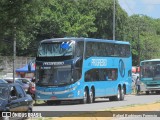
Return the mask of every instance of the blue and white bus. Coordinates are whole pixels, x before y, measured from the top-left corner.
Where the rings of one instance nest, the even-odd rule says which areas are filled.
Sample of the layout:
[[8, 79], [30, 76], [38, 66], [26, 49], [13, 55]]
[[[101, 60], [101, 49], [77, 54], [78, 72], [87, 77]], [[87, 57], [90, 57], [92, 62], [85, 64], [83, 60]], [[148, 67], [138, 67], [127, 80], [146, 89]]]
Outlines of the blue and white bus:
[[131, 83], [132, 85], [131, 75], [132, 61], [131, 54], [131, 50], [129, 42], [110, 40], [99, 39], [85, 38], [56, 38], [54, 39], [49, 39], [41, 41], [39, 46], [37, 55], [36, 60], [36, 99], [43, 100], [47, 101], [48, 104], [56, 103], [57, 104], [64, 100], [78, 100], [82, 103], [90, 103], [94, 102], [96, 98], [109, 98], [110, 101], [117, 100], [124, 100], [125, 94], [130, 94], [132, 90]]
[[144, 60], [140, 62], [140, 79], [143, 84], [144, 84], [143, 87], [144, 85], [144, 90], [142, 90], [146, 92], [146, 94], [150, 94], [148, 93], [153, 92], [160, 93], [160, 59], [151, 59], [149, 60]]

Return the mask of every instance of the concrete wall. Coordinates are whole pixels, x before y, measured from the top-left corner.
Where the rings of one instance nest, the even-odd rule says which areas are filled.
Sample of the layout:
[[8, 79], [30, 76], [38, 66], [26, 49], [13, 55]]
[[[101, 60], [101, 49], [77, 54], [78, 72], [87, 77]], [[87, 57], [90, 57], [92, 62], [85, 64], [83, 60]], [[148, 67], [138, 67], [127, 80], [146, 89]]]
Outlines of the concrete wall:
[[[7, 74], [8, 73], [13, 73], [13, 56], [0, 56], [0, 77]], [[15, 69], [23, 67], [25, 65], [30, 61], [34, 59], [34, 57], [16, 57], [15, 64]]]

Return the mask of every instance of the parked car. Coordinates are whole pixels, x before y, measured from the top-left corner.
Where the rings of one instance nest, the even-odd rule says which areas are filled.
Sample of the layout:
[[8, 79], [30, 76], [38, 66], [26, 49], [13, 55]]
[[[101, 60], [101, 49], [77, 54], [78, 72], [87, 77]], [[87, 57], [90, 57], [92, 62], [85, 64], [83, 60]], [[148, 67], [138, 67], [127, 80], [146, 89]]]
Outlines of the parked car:
[[[29, 86], [31, 82], [28, 78], [15, 78], [15, 81], [14, 82], [20, 84], [26, 92], [28, 92]], [[4, 78], [4, 80], [5, 80], [9, 83], [13, 83], [13, 79], [14, 78]]]
[[31, 83], [31, 81], [29, 79], [25, 78], [15, 78], [15, 83], [17, 83], [21, 85], [26, 92], [30, 91], [29, 90], [29, 87]]
[[0, 79], [0, 83], [9, 83], [3, 79]]
[[32, 112], [32, 104], [33, 100], [31, 96], [27, 94], [26, 93], [24, 90], [19, 84], [15, 83], [10, 83], [12, 84], [0, 84], [0, 111], [14, 111], [12, 112], [17, 111]]
[[13, 81], [13, 77], [4, 77], [6, 78], [2, 78], [9, 83], [12, 83]]

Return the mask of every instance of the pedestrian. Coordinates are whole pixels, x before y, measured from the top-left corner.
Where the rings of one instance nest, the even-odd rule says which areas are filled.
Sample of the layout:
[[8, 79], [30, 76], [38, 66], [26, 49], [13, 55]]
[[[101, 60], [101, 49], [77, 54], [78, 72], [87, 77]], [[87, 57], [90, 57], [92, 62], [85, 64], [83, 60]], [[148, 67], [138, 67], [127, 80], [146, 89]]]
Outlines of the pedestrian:
[[140, 80], [138, 75], [135, 82], [136, 86], [136, 94], [138, 95], [140, 91]]

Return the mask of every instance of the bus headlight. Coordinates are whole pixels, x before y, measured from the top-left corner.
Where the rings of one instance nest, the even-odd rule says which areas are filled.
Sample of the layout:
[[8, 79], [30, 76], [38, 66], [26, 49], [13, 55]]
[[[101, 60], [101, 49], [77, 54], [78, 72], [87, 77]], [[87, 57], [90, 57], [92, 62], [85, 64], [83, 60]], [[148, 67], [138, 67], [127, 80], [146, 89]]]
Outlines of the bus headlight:
[[79, 90], [77, 91], [78, 97], [80, 95], [81, 91]]

